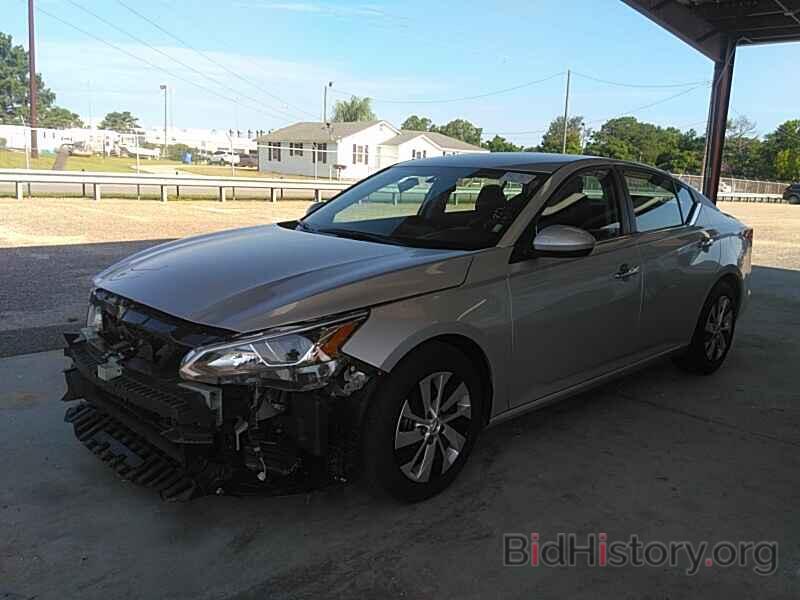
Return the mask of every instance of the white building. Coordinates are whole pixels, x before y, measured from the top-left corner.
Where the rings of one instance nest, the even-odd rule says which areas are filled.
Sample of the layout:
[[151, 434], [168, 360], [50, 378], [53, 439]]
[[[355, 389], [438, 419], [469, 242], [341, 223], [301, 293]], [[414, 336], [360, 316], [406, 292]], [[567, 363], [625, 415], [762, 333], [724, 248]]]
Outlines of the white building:
[[[206, 152], [212, 153], [218, 150], [229, 150], [232, 145], [234, 153], [244, 153], [255, 152], [257, 145], [255, 132], [251, 130], [245, 131], [240, 130], [167, 127], [168, 145], [181, 144]], [[164, 144], [164, 128], [152, 127], [144, 130], [144, 139], [148, 143], [160, 146]]]
[[[145, 143], [162, 147], [164, 142], [164, 129], [155, 127], [133, 133], [122, 134], [115, 131], [90, 128], [53, 129], [45, 128], [37, 128], [37, 142], [39, 151], [56, 153], [62, 145], [79, 143], [96, 152], [110, 154], [116, 152], [122, 147], [129, 151]], [[210, 153], [220, 150], [229, 150], [232, 146], [235, 153], [246, 153], [255, 152], [257, 145], [255, 131], [241, 131], [225, 129], [209, 129], [168, 127], [167, 134], [169, 145], [182, 144]], [[30, 128], [20, 125], [0, 125], [0, 138], [6, 139], [6, 147], [13, 149], [23, 150], [30, 145]]]
[[[37, 128], [37, 146], [39, 151], [56, 153], [64, 144], [80, 144], [98, 153], [105, 153], [109, 154], [117, 150], [122, 146], [133, 148], [144, 142], [143, 136], [136, 134], [121, 134], [115, 131], [98, 129], [78, 128], [61, 129]], [[29, 127], [18, 125], [0, 125], [0, 138], [4, 138], [6, 147], [11, 149], [24, 150], [30, 148], [31, 138], [31, 131]]]
[[286, 174], [325, 177], [340, 177], [348, 179], [360, 179], [378, 170], [399, 162], [412, 159], [472, 152], [489, 152], [484, 149], [438, 133], [403, 130], [398, 129], [386, 121], [378, 121], [331, 123], [327, 126], [321, 122], [300, 122], [272, 132], [258, 138], [259, 170]]

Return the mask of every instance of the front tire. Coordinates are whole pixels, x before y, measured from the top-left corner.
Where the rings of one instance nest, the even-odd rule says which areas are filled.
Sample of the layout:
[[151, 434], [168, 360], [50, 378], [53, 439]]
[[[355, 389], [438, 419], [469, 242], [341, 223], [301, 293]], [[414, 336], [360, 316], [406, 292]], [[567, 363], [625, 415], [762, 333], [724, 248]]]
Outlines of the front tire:
[[716, 371], [722, 365], [732, 345], [738, 311], [737, 295], [731, 285], [724, 281], [717, 283], [711, 291], [702, 309], [689, 347], [686, 352], [675, 360], [676, 364], [686, 371], [699, 374], [708, 375]]
[[399, 500], [413, 502], [424, 500], [440, 492], [450, 485], [463, 467], [475, 443], [482, 425], [484, 386], [469, 358], [455, 347], [439, 342], [429, 342], [415, 350], [400, 362], [376, 392], [364, 422], [364, 468], [366, 481], [372, 488], [382, 490]]
[[796, 195], [797, 194], [793, 194], [788, 197], [788, 200], [789, 204], [800, 204], [800, 196]]

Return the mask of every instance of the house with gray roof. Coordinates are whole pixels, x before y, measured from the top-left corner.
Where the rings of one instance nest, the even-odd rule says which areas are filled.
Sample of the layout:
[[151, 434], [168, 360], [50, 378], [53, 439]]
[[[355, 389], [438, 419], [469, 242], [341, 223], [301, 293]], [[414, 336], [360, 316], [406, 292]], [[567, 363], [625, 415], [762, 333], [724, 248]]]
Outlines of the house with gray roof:
[[301, 122], [276, 130], [258, 138], [259, 170], [267, 172], [275, 172], [288, 175], [299, 175], [351, 179], [360, 179], [378, 170], [399, 162], [413, 159], [470, 152], [489, 152], [484, 149], [436, 132], [401, 130], [383, 120], [357, 122], [335, 122], [327, 124], [320, 122]]

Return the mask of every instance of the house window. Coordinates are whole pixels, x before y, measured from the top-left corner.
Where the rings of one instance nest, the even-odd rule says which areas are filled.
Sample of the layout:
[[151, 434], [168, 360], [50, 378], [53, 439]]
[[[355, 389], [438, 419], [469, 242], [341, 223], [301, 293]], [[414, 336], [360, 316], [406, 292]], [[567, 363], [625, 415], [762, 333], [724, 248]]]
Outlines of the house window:
[[312, 160], [314, 163], [318, 162], [323, 163], [327, 163], [327, 143], [318, 143], [313, 145], [315, 149], [312, 149]]
[[352, 164], [368, 164], [368, 145], [359, 145], [353, 144], [352, 155]]
[[425, 158], [427, 157], [427, 150], [423, 150], [422, 153], [422, 157]]
[[273, 143], [269, 143], [268, 148], [268, 160], [281, 162], [281, 142], [275, 142]]
[[302, 157], [304, 152], [304, 145], [301, 143], [289, 143], [289, 156], [298, 156]]

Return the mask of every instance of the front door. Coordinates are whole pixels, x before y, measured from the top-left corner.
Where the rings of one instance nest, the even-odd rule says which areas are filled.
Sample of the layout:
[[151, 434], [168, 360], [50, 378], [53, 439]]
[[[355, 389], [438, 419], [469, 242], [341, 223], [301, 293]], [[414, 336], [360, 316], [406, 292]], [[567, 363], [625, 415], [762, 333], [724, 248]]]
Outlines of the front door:
[[611, 168], [593, 169], [578, 172], [566, 180], [547, 202], [521, 243], [529, 243], [538, 231], [555, 224], [568, 225], [587, 230], [595, 236], [598, 244], [589, 256], [577, 258], [523, 257], [510, 265], [509, 280], [513, 326], [513, 374], [510, 391], [512, 407], [535, 401], [615, 369], [630, 361], [638, 346], [642, 280], [639, 250], [634, 236], [630, 235], [623, 211], [622, 194], [615, 174]]

